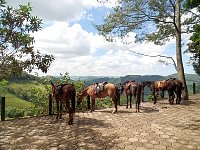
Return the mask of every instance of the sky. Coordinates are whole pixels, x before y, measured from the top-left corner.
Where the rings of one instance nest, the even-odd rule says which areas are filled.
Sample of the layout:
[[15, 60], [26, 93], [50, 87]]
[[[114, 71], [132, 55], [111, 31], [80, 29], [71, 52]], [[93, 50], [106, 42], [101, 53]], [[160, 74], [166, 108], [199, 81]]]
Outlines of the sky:
[[[116, 42], [107, 42], [103, 37], [99, 35], [93, 24], [102, 24], [104, 16], [110, 12], [111, 8], [114, 4], [101, 4], [94, 0], [14, 0], [6, 0], [10, 6], [17, 7], [21, 4], [26, 4], [30, 2], [32, 9], [32, 15], [37, 16], [43, 20], [43, 30], [33, 34], [35, 40], [34, 47], [42, 53], [56, 56], [54, 61], [51, 65], [47, 73], [46, 74], [36, 70], [32, 71], [34, 75], [36, 71], [40, 77], [48, 75], [58, 76], [67, 72], [68, 72], [70, 76], [114, 76], [137, 75], [162, 75], [164, 76], [172, 74], [176, 72], [171, 60], [163, 58], [142, 56], [131, 52], [132, 51], [149, 55], [158, 55], [171, 56], [176, 62], [175, 39], [172, 39], [164, 45], [160, 46], [145, 42], [139, 43], [135, 43], [135, 33], [131, 32], [127, 40], [132, 43], [128, 45], [123, 44], [120, 39], [116, 39]], [[187, 64], [190, 56], [187, 54], [183, 54], [183, 61], [185, 73], [194, 74], [193, 67]], [[183, 36], [183, 44], [182, 51], [186, 50], [186, 45], [188, 36]], [[168, 65], [159, 62], [159, 60], [163, 60], [169, 63]]]

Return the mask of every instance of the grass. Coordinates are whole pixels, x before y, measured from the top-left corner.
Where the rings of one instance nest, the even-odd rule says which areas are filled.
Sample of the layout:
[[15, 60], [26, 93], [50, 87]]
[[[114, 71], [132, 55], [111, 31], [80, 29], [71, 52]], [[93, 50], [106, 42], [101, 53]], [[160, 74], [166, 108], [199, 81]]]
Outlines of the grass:
[[13, 108], [26, 109], [32, 107], [33, 105], [32, 103], [16, 97], [17, 96], [15, 96], [11, 94], [10, 94], [6, 93], [8, 94], [3, 94], [1, 95], [5, 97], [5, 99], [6, 107]]

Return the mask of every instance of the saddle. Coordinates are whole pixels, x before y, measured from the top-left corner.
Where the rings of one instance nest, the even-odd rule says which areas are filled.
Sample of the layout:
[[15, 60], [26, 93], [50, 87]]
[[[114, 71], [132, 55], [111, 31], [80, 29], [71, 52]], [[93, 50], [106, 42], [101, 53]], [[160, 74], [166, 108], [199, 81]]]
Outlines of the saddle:
[[157, 81], [156, 84], [156, 88], [160, 89], [159, 90], [163, 89], [167, 87], [167, 81], [165, 80], [161, 80], [163, 81]]
[[94, 86], [94, 90], [95, 94], [97, 94], [104, 91], [104, 87], [107, 83], [108, 82], [104, 82], [100, 83], [95, 83]]

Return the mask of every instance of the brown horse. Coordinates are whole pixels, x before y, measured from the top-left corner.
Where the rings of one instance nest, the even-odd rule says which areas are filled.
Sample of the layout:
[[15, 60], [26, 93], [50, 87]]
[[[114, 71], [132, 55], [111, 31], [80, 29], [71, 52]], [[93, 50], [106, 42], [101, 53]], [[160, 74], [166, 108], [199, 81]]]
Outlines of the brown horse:
[[153, 98], [151, 99], [155, 102], [153, 103], [156, 104], [157, 100], [156, 94], [157, 96], [158, 92], [161, 92], [161, 97], [163, 100], [164, 96], [164, 91], [168, 89], [167, 88], [168, 85], [166, 80], [158, 80], [154, 81], [142, 81], [141, 86], [142, 84], [143, 91], [145, 86], [149, 87], [152, 92]]
[[127, 98], [127, 103], [126, 108], [128, 108], [128, 104], [129, 100], [128, 101], [128, 96], [130, 96], [130, 108], [132, 108], [132, 96], [134, 96], [136, 100], [136, 112], [140, 112], [140, 109], [139, 109], [141, 101], [141, 94], [143, 91], [142, 92], [142, 88], [141, 84], [138, 83], [133, 80], [129, 81], [127, 81], [122, 84], [121, 89], [122, 89], [121, 92], [121, 94], [124, 90], [124, 93]]
[[95, 100], [96, 98], [100, 98], [101, 99], [106, 97], [109, 96], [112, 100], [115, 108], [112, 113], [116, 113], [117, 111], [117, 103], [119, 99], [119, 95], [118, 88], [117, 86], [111, 83], [108, 83], [104, 85], [103, 91], [98, 91], [100, 92], [96, 93], [96, 86], [97, 85], [93, 84], [85, 88], [82, 91], [81, 90], [77, 96], [77, 105], [80, 105], [81, 101], [82, 103], [83, 98], [87, 96], [87, 97], [90, 96], [92, 101], [92, 107], [90, 111], [91, 111], [91, 112], [95, 110]]
[[182, 91], [183, 89], [183, 84], [180, 80], [173, 78], [169, 78], [167, 81], [168, 86], [167, 91], [168, 89], [169, 98], [169, 102], [172, 106], [173, 105], [175, 96], [174, 93], [176, 94], [176, 104], [180, 104]]
[[[76, 91], [73, 85], [71, 84], [59, 84], [55, 83], [55, 84], [51, 82], [53, 95], [55, 97], [57, 105], [57, 115], [56, 119], [60, 118], [61, 120], [62, 116], [62, 106], [64, 101], [66, 104], [66, 106], [69, 112], [69, 119], [68, 123], [70, 126], [73, 122], [73, 117], [75, 113], [75, 105]], [[71, 103], [72, 107], [70, 107], [70, 101], [71, 99]]]
[[164, 96], [164, 92], [166, 90], [168, 91], [169, 99], [169, 103], [172, 104], [174, 103], [175, 94], [177, 95], [176, 102], [176, 104], [180, 104], [182, 91], [183, 87], [183, 85], [181, 81], [174, 78], [168, 78], [170, 79], [159, 81], [160, 80], [154, 81], [143, 81], [142, 84], [143, 86], [142, 87], [146, 86], [150, 88], [152, 92], [153, 96], [154, 103], [155, 105], [157, 100], [156, 95], [156, 94], [159, 90], [160, 91], [162, 92], [161, 98], [165, 98], [163, 97], [165, 96], [162, 97], [163, 94]]

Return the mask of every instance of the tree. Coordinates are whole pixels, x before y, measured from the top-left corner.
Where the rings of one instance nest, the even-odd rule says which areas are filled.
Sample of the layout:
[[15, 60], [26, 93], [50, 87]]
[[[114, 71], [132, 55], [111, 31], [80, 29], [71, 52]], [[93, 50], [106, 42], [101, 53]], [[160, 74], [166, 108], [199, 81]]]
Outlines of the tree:
[[185, 51], [188, 53], [194, 54], [193, 55], [190, 59], [190, 61], [192, 64], [195, 72], [199, 75], [200, 75], [200, 25], [195, 25], [195, 30], [194, 28], [195, 33], [193, 33], [193, 34], [190, 38], [191, 42], [189, 43], [188, 44], [188, 49]]
[[43, 21], [36, 16], [31, 16], [30, 11], [31, 13], [32, 9], [29, 3], [26, 5], [20, 5], [18, 9], [6, 5], [5, 0], [0, 0], [0, 80], [15, 75], [13, 76], [19, 75], [25, 70], [30, 72], [34, 69], [38, 69], [46, 73], [51, 63], [52, 63], [54, 59], [53, 55], [41, 54], [39, 50], [35, 51], [33, 45], [34, 41], [34, 37], [31, 36], [31, 34], [38, 31], [42, 29], [41, 25]]
[[[136, 32], [136, 42], [145, 41], [153, 42], [158, 45], [162, 45], [169, 41], [171, 37], [176, 39], [176, 51], [177, 61], [176, 59], [177, 67], [177, 71], [179, 79], [183, 82], [184, 90], [184, 99], [188, 99], [188, 92], [185, 77], [183, 65], [182, 61], [181, 44], [181, 33], [188, 33], [191, 28], [190, 24], [195, 24], [198, 19], [199, 21], [199, 15], [195, 14], [188, 9], [184, 9], [183, 4], [184, 6], [184, 1], [178, 0], [133, 0], [119, 0], [117, 5], [113, 7], [111, 12], [106, 16], [105, 15], [104, 23], [99, 25], [95, 25], [96, 29], [98, 30], [100, 35], [102, 35], [109, 41], [113, 41], [114, 37], [117, 36], [123, 39], [130, 32]], [[181, 23], [181, 16], [187, 13], [192, 14], [192, 18], [182, 18], [183, 21]], [[105, 2], [110, 0], [104, 0]], [[185, 28], [181, 28], [182, 25]]]
[[[193, 34], [190, 38], [190, 42], [188, 43], [188, 47], [186, 51], [184, 52], [189, 53], [191, 53], [193, 55], [190, 59], [190, 63], [192, 63], [194, 70], [199, 76], [200, 74], [200, 25], [198, 24], [196, 24], [192, 27], [194, 27], [194, 30], [190, 32], [193, 32]], [[192, 9], [196, 7], [199, 8], [196, 10], [200, 12], [200, 1], [194, 0], [188, 0], [185, 5], [186, 8]]]

